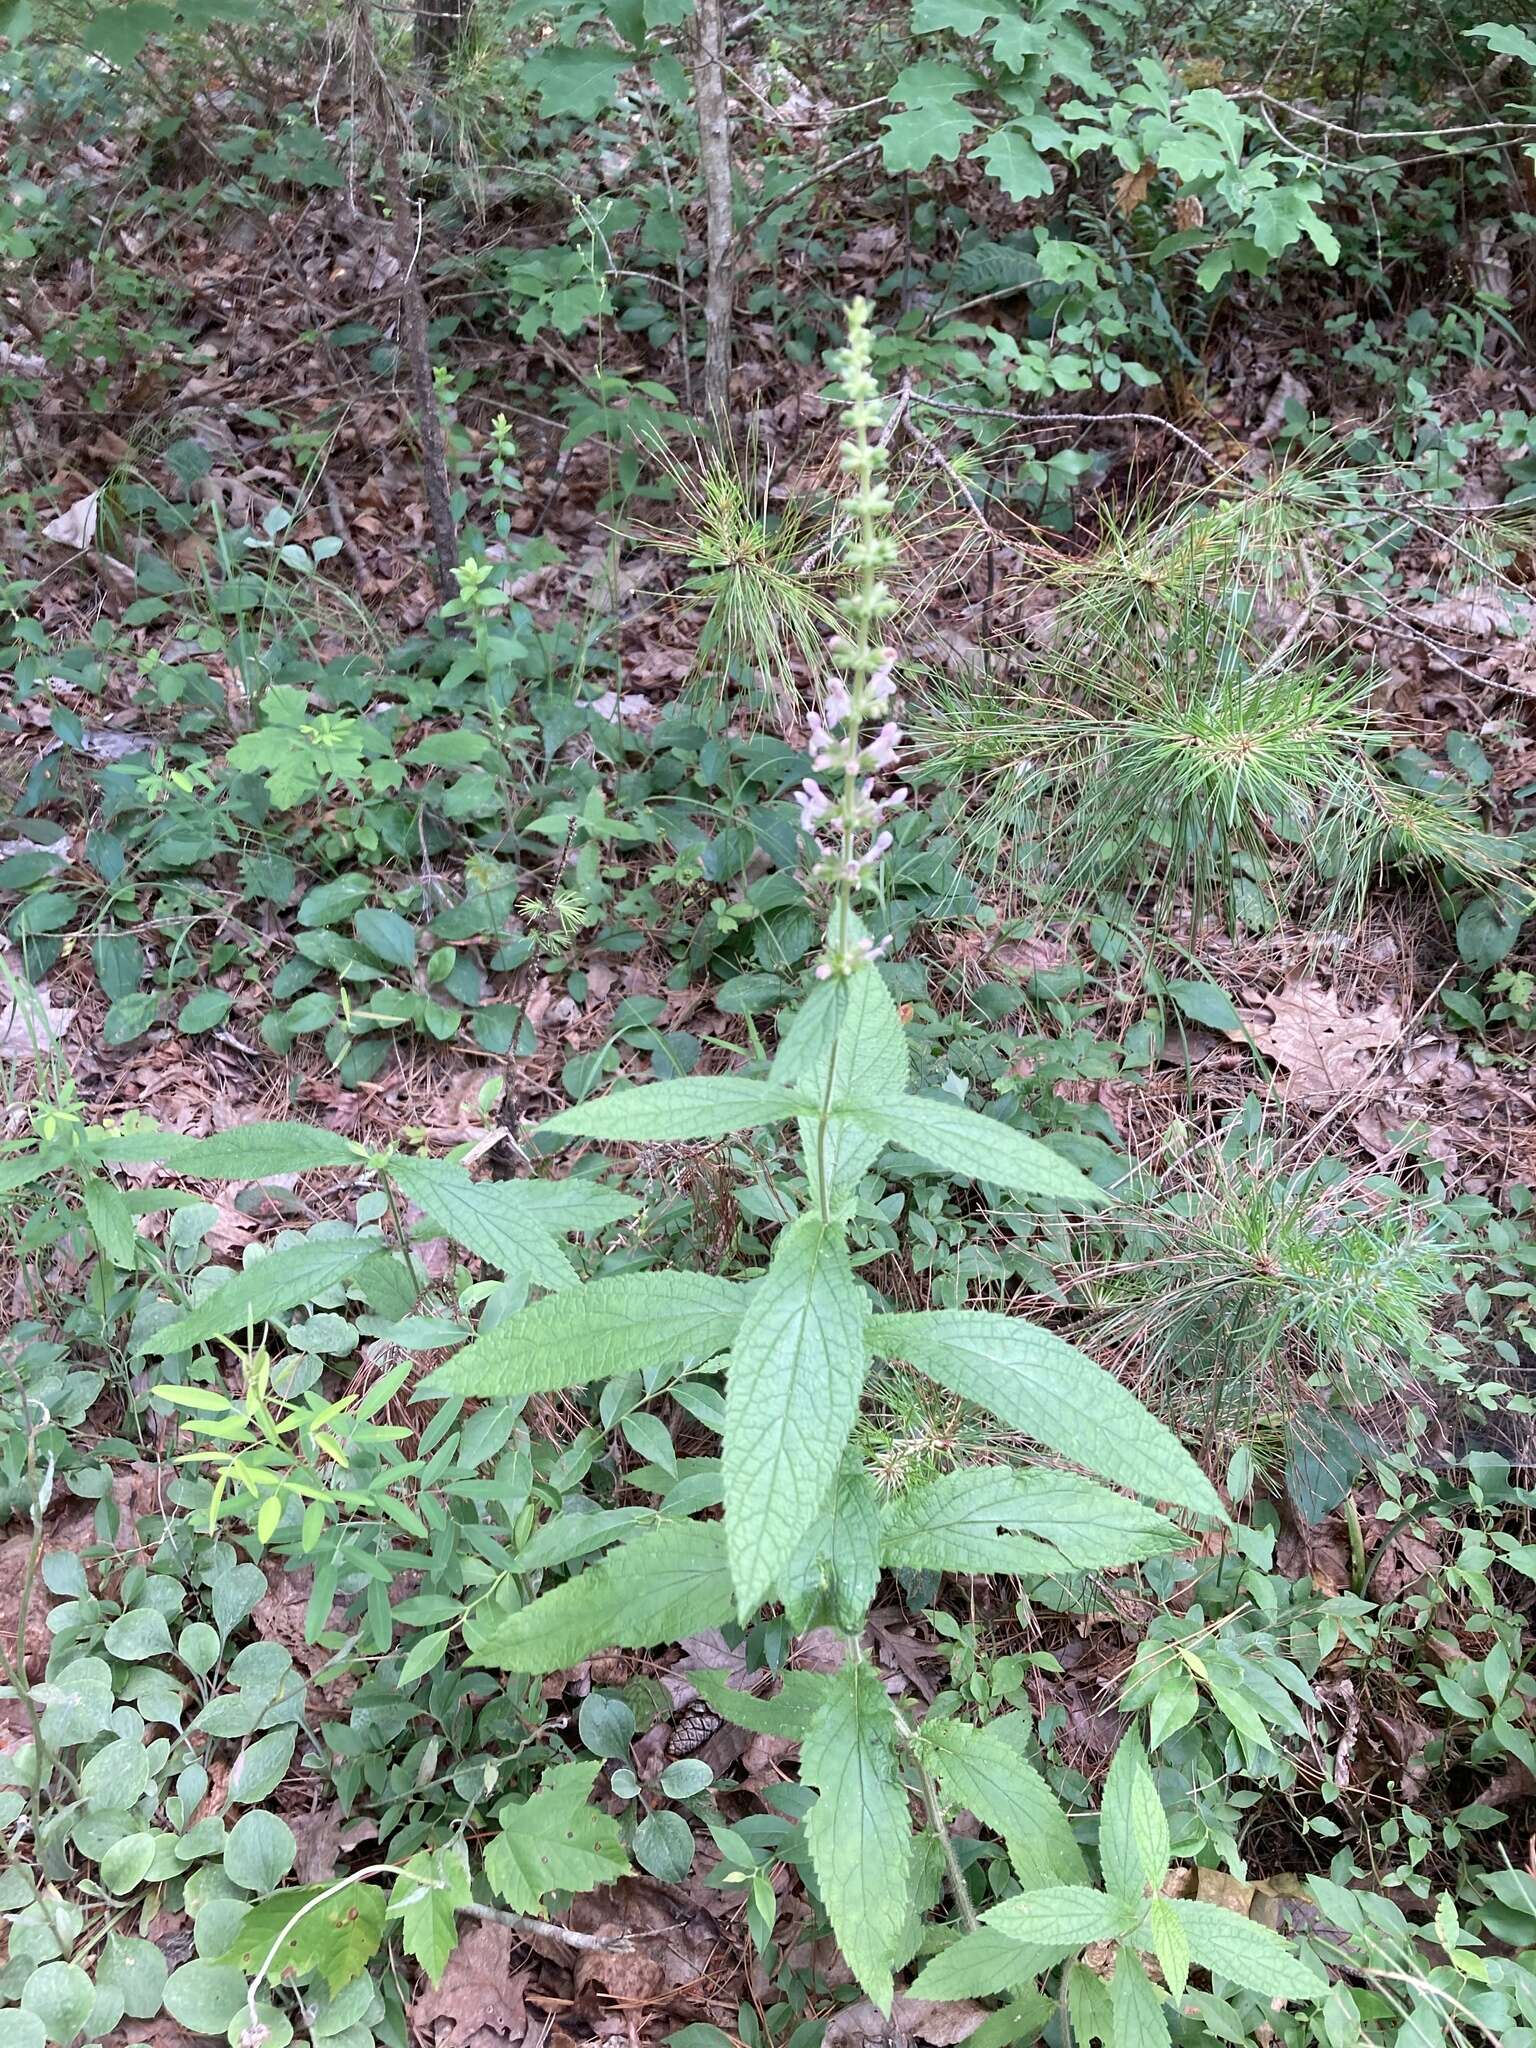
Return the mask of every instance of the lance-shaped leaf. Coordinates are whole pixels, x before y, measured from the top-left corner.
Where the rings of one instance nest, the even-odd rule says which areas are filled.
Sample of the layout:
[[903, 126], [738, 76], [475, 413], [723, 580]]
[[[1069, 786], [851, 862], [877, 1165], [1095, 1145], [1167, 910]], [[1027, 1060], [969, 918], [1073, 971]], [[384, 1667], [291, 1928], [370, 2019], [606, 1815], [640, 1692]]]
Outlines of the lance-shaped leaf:
[[666, 1523], [620, 1545], [614, 1552], [512, 1615], [501, 1617], [484, 1627], [465, 1625], [475, 1665], [534, 1674], [560, 1670], [603, 1648], [646, 1648], [680, 1639], [730, 1620], [733, 1608], [722, 1530], [718, 1523]]
[[614, 1881], [630, 1869], [614, 1817], [588, 1803], [602, 1762], [596, 1761], [553, 1766], [545, 1770], [538, 1790], [527, 1800], [508, 1800], [497, 1810], [502, 1832], [487, 1847], [484, 1860], [486, 1877], [499, 1896], [515, 1912], [542, 1915], [547, 1896], [554, 1891], [584, 1892]]
[[462, 1246], [508, 1275], [552, 1291], [576, 1285], [576, 1270], [546, 1225], [531, 1214], [517, 1182], [475, 1181], [463, 1167], [444, 1160], [398, 1156], [391, 1161], [387, 1173], [401, 1192], [421, 1209], [427, 1218]]
[[135, 1349], [156, 1356], [172, 1355], [228, 1335], [244, 1336], [245, 1331], [312, 1299], [350, 1277], [384, 1248], [378, 1236], [310, 1241], [265, 1254], [205, 1297], [184, 1318], [140, 1340]]
[[1152, 1984], [1145, 1970], [1129, 1948], [1123, 1946], [1117, 1951], [1110, 1989], [1114, 2048], [1169, 2048], [1170, 2032], [1161, 1994]]
[[1000, 1930], [983, 1926], [961, 1937], [926, 1964], [911, 1987], [911, 1997], [947, 2001], [987, 1997], [1031, 1983], [1057, 1960], [1057, 1951], [1018, 1940]]
[[907, 1490], [885, 1509], [882, 1556], [886, 1564], [918, 1569], [1053, 1576], [1126, 1564], [1172, 1549], [1187, 1547], [1187, 1539], [1175, 1525], [1146, 1507], [1070, 1474], [997, 1466], [957, 1470]]
[[732, 1348], [727, 1383], [722, 1462], [727, 1540], [739, 1614], [745, 1620], [771, 1591], [830, 1496], [856, 1415], [866, 1364], [864, 1300], [853, 1277], [841, 1228], [807, 1214], [780, 1233], [766, 1272], [751, 1294]]
[[986, 1408], [1015, 1429], [1107, 1479], [1142, 1494], [1224, 1519], [1224, 1511], [1213, 1487], [1175, 1436], [1111, 1375], [1071, 1345], [1021, 1319], [997, 1313], [945, 1310], [871, 1318], [868, 1339], [877, 1356], [904, 1359], [960, 1396]]
[[[798, 1086], [812, 1104], [833, 1111], [855, 1105], [886, 1106], [903, 1100], [910, 1068], [904, 1034], [895, 1002], [877, 970], [870, 966], [848, 978], [835, 1032], [808, 1064]], [[852, 1187], [885, 1142], [882, 1134], [846, 1116], [812, 1114], [801, 1117], [799, 1135], [813, 1197], [825, 1186], [828, 1198]]]
[[1132, 1732], [1123, 1737], [1105, 1781], [1100, 1818], [1099, 1855], [1105, 1887], [1133, 1900], [1157, 1895], [1170, 1864], [1170, 1833], [1164, 1809], [1138, 1737]]
[[562, 1111], [539, 1127], [543, 1134], [625, 1142], [645, 1142], [716, 1137], [790, 1118], [806, 1109], [805, 1097], [770, 1082], [732, 1074], [664, 1081], [618, 1091]]
[[422, 1393], [512, 1397], [584, 1384], [620, 1373], [707, 1358], [728, 1347], [737, 1332], [747, 1298], [744, 1286], [707, 1274], [668, 1270], [612, 1275], [531, 1303], [470, 1344], [423, 1382]]
[[861, 1459], [851, 1450], [845, 1456], [827, 1502], [778, 1580], [778, 1593], [792, 1628], [801, 1634], [824, 1616], [848, 1633], [860, 1630], [875, 1595], [880, 1565], [881, 1521], [873, 1485]]
[[951, 1172], [1055, 1201], [1101, 1204], [1106, 1198], [1094, 1184], [1045, 1144], [950, 1100], [910, 1097], [898, 1102], [856, 1103], [840, 1113], [878, 1135], [882, 1142], [914, 1153]]
[[1325, 1994], [1328, 1980], [1318, 1966], [1270, 1929], [1229, 1909], [1179, 1898], [1169, 1903], [1188, 1940], [1192, 1961], [1267, 1999], [1307, 2000]]
[[1049, 1886], [1025, 1891], [987, 1910], [982, 1916], [983, 1923], [1049, 1953], [1052, 1962], [1093, 1942], [1123, 1937], [1139, 1915], [1140, 1906], [1083, 1886]]
[[1069, 1886], [1085, 1884], [1088, 1872], [1068, 1819], [1044, 1778], [993, 1729], [978, 1728], [947, 1718], [929, 1718], [920, 1729], [920, 1744], [949, 1804], [969, 1811], [1002, 1837], [1027, 1889], [1046, 1883]]
[[855, 1657], [834, 1676], [833, 1685], [801, 1748], [801, 1776], [819, 1795], [805, 1822], [805, 1833], [820, 1893], [842, 1952], [864, 1990], [888, 2015], [893, 1995], [892, 1971], [902, 1957], [908, 1919], [911, 1878], [911, 1815], [895, 1751], [896, 1724], [891, 1703], [872, 1665]]
[[260, 1179], [274, 1174], [307, 1171], [325, 1167], [358, 1166], [364, 1156], [360, 1147], [333, 1131], [297, 1122], [251, 1122], [200, 1140], [170, 1132], [143, 1132], [95, 1139], [98, 1156], [110, 1163], [160, 1163], [187, 1177], [202, 1179]]

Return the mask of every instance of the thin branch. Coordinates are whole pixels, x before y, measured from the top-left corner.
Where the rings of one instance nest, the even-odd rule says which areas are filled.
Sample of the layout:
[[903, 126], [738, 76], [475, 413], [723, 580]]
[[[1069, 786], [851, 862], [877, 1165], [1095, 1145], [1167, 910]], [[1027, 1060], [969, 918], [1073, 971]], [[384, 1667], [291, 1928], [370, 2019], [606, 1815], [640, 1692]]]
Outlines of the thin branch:
[[[634, 1953], [634, 1937], [628, 1934], [601, 1936], [569, 1928], [554, 1922], [475, 1903], [457, 1906], [455, 1910], [475, 1918], [506, 1926], [525, 1935], [537, 1934], [574, 1949], [615, 1953]], [[645, 1930], [645, 1938], [655, 1938], [673, 1930]]]
[[841, 170], [876, 150], [880, 146], [877, 140], [863, 143], [827, 165], [806, 175], [766, 202], [762, 203], [735, 234], [733, 247], [738, 254], [754, 230], [780, 208], [789, 204], [803, 192], [835, 175]]
[[1356, 143], [1366, 143], [1391, 140], [1422, 141], [1457, 135], [1536, 132], [1536, 124], [1531, 121], [1490, 121], [1437, 128], [1364, 131], [1354, 129], [1280, 99], [1259, 88], [1239, 88], [1230, 95], [1235, 100], [1255, 100]]
[[1056, 423], [1110, 426], [1122, 422], [1148, 424], [1172, 435], [1195, 454], [1213, 471], [1221, 472], [1231, 467], [1216, 457], [1192, 436], [1161, 415], [1138, 411], [1123, 411], [1104, 413], [1053, 412], [1028, 415], [1004, 409], [938, 399], [924, 395], [914, 395], [914, 404], [956, 415], [1005, 419], [1022, 429], [1048, 427]]

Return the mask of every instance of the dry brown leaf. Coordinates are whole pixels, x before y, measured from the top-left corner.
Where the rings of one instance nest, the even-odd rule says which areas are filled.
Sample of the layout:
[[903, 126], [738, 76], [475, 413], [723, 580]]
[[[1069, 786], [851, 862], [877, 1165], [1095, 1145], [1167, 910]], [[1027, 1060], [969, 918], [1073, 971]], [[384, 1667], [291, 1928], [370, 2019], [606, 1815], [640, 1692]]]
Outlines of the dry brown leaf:
[[1371, 1073], [1376, 1053], [1399, 1042], [1404, 1028], [1401, 1014], [1388, 999], [1368, 1013], [1345, 1013], [1335, 991], [1302, 979], [1269, 997], [1264, 1008], [1243, 1012], [1244, 1021], [1257, 1047], [1286, 1071], [1283, 1093], [1292, 1100], [1309, 1103], [1325, 1103], [1360, 1086]]
[[1112, 189], [1119, 210], [1125, 215], [1131, 215], [1145, 198], [1156, 171], [1155, 163], [1146, 162], [1133, 171], [1124, 172], [1115, 182]]
[[524, 1996], [530, 1973], [526, 1970], [513, 1972], [510, 1965], [512, 1932], [492, 1922], [474, 1922], [464, 1932], [437, 1986], [426, 1986], [410, 2004], [409, 2015], [414, 2037], [442, 2048], [503, 2048], [503, 2044], [521, 2042], [528, 2030]]
[[862, 2000], [837, 2012], [827, 2025], [824, 2037], [826, 2048], [856, 2048], [856, 2043], [917, 2041], [929, 2044], [929, 2048], [955, 2048], [975, 2031], [988, 2016], [987, 2010], [973, 2001], [948, 2001], [896, 1996], [888, 2020], [870, 2000]]

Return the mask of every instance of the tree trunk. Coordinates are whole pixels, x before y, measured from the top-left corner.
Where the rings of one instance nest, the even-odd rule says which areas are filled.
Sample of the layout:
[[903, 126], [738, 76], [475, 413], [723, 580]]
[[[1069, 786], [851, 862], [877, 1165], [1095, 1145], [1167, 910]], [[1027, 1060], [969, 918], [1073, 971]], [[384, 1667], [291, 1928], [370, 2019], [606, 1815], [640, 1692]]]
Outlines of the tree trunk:
[[733, 187], [729, 112], [724, 73], [724, 26], [721, 0], [697, 0], [695, 73], [694, 78], [701, 164], [706, 198], [707, 250], [705, 305], [704, 413], [711, 428], [720, 433], [728, 428], [734, 286]]
[[434, 79], [441, 76], [467, 34], [473, 7], [473, 0], [415, 0], [413, 23], [414, 54], [417, 61]]

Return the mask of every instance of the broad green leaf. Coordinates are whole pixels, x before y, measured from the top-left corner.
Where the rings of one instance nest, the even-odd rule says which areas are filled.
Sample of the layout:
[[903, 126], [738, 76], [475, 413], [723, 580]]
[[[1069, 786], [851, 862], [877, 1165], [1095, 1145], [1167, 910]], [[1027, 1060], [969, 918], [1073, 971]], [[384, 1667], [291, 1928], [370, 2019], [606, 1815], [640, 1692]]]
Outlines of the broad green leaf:
[[1511, 24], [1485, 22], [1465, 31], [1468, 36], [1479, 39], [1495, 52], [1515, 57], [1536, 69], [1536, 40], [1524, 30]]
[[118, 4], [102, 5], [91, 17], [84, 31], [85, 47], [121, 67], [133, 62], [150, 38], [175, 28], [174, 10], [156, 0], [118, 0]]
[[1170, 1862], [1170, 1833], [1162, 1803], [1138, 1737], [1132, 1732], [1123, 1737], [1106, 1778], [1101, 1807], [1099, 1845], [1101, 1869], [1106, 1888], [1134, 1901], [1158, 1894]]
[[911, 1987], [912, 1998], [949, 2001], [992, 1996], [1032, 1982], [1056, 1961], [1058, 1951], [1017, 1940], [998, 1929], [984, 1926], [959, 1938], [926, 1964]]
[[720, 1524], [668, 1523], [620, 1545], [614, 1552], [513, 1615], [465, 1628], [475, 1665], [535, 1674], [560, 1670], [603, 1648], [650, 1648], [729, 1621], [734, 1609]]
[[519, 1201], [531, 1219], [553, 1233], [592, 1230], [636, 1214], [640, 1206], [636, 1199], [584, 1176], [573, 1175], [560, 1179], [527, 1179], [498, 1185], [516, 1187]]
[[238, 1819], [229, 1833], [224, 1852], [223, 1867], [225, 1876], [242, 1889], [260, 1894], [272, 1892], [292, 1867], [297, 1855], [297, 1844], [291, 1830], [281, 1816], [261, 1808], [252, 1808]]
[[545, 1770], [538, 1790], [527, 1800], [508, 1800], [497, 1810], [502, 1832], [485, 1849], [485, 1875], [498, 1895], [513, 1911], [542, 1916], [547, 1896], [555, 1890], [582, 1892], [615, 1881], [630, 1869], [614, 1818], [588, 1803], [602, 1763], [596, 1761], [556, 1765]]
[[1282, 186], [1252, 192], [1248, 223], [1254, 241], [1270, 256], [1278, 256], [1303, 236], [1311, 240], [1326, 264], [1337, 263], [1341, 246], [1330, 224], [1316, 211], [1323, 194], [1320, 184], [1313, 178], [1297, 178]]
[[692, 1831], [685, 1817], [675, 1810], [663, 1809], [647, 1815], [636, 1828], [633, 1843], [635, 1857], [642, 1869], [666, 1883], [682, 1883], [692, 1868], [696, 1847]]
[[445, 1160], [395, 1156], [387, 1168], [388, 1177], [433, 1222], [465, 1248], [510, 1276], [553, 1291], [573, 1287], [577, 1276], [571, 1262], [546, 1225], [530, 1216], [517, 1182], [475, 1181], [465, 1168]]
[[594, 118], [613, 102], [619, 76], [633, 59], [607, 45], [578, 47], [556, 43], [531, 55], [522, 67], [527, 84], [538, 93], [542, 112], [547, 116], [566, 114], [585, 121]]
[[1192, 1021], [1223, 1033], [1241, 1035], [1245, 1028], [1240, 1014], [1225, 991], [1210, 981], [1172, 980], [1166, 984], [1167, 991], [1182, 1014]]
[[617, 1374], [710, 1357], [729, 1346], [736, 1334], [747, 1297], [745, 1287], [709, 1274], [667, 1270], [607, 1276], [530, 1304], [463, 1349], [422, 1383], [421, 1393], [509, 1397], [579, 1385]]
[[[910, 1064], [899, 1012], [878, 970], [872, 966], [847, 979], [835, 1034], [798, 1082], [799, 1092], [813, 1104], [831, 1109], [858, 1103], [884, 1108], [904, 1098]], [[814, 1198], [824, 1181], [830, 1195], [851, 1187], [885, 1142], [882, 1135], [844, 1117], [822, 1119], [816, 1114], [801, 1117], [797, 1130]]]
[[936, 158], [948, 162], [957, 158], [965, 138], [978, 125], [978, 116], [959, 103], [959, 96], [977, 89], [978, 81], [970, 72], [935, 60], [923, 60], [906, 67], [891, 84], [890, 98], [905, 111], [883, 117], [883, 156], [886, 170], [924, 172]]
[[1011, 122], [994, 131], [974, 152], [1001, 185], [1008, 197], [1016, 203], [1031, 199], [1050, 197], [1054, 190], [1054, 181], [1050, 167], [1032, 142], [1023, 123]]
[[104, 1632], [103, 1643], [109, 1654], [126, 1661], [141, 1661], [169, 1653], [172, 1646], [167, 1620], [158, 1608], [143, 1607], [129, 1610], [112, 1621]]
[[247, 1330], [310, 1300], [343, 1281], [386, 1248], [379, 1237], [315, 1240], [265, 1254], [202, 1300], [189, 1314], [167, 1327], [140, 1339], [135, 1350], [157, 1356], [173, 1355], [230, 1334], [243, 1338]]
[[866, 1365], [864, 1299], [853, 1277], [841, 1228], [810, 1214], [787, 1226], [776, 1241], [767, 1271], [752, 1292], [735, 1339], [728, 1368], [722, 1463], [727, 1544], [740, 1617], [749, 1617], [770, 1592], [829, 1498], [857, 1412]]
[[716, 1137], [793, 1117], [806, 1108], [804, 1097], [772, 1083], [735, 1074], [662, 1081], [619, 1091], [566, 1109], [539, 1126], [540, 1134], [634, 1143]]
[[1192, 1961], [1267, 1999], [1308, 2000], [1323, 1995], [1328, 1983], [1320, 1969], [1274, 1931], [1231, 1910], [1195, 1901], [1177, 1899], [1170, 1902], [1186, 1936]]
[[1109, 1568], [1188, 1546], [1177, 1526], [1149, 1509], [1068, 1473], [993, 1466], [960, 1469], [907, 1490], [885, 1510], [882, 1555], [887, 1564], [923, 1569], [1051, 1575]]
[[90, 1173], [82, 1182], [82, 1197], [89, 1225], [104, 1256], [122, 1271], [130, 1271], [136, 1266], [139, 1243], [131, 1212], [121, 1191], [104, 1176]]
[[818, 1888], [843, 1955], [866, 1993], [889, 2015], [893, 1993], [892, 1969], [901, 1959], [908, 1918], [911, 1881], [911, 1816], [895, 1750], [896, 1724], [891, 1703], [873, 1666], [859, 1656], [843, 1665], [801, 1748], [801, 1777], [819, 1793], [804, 1826]]
[[258, 1179], [274, 1174], [306, 1171], [331, 1166], [357, 1166], [361, 1149], [336, 1133], [303, 1123], [251, 1122], [207, 1138], [196, 1139], [169, 1132], [130, 1133], [96, 1140], [99, 1157], [110, 1163], [160, 1163], [187, 1177], [202, 1179]]
[[232, 1804], [255, 1805], [267, 1799], [281, 1781], [291, 1761], [297, 1735], [296, 1727], [276, 1728], [249, 1745], [236, 1760], [231, 1769], [228, 1782], [228, 1798]]
[[1215, 1490], [1177, 1439], [1107, 1372], [1063, 1340], [1020, 1319], [996, 1313], [944, 1310], [873, 1317], [868, 1326], [869, 1343], [878, 1357], [904, 1359], [963, 1398], [989, 1409], [1008, 1425], [1118, 1485], [1217, 1518], [1226, 1518]]
[[1113, 1896], [1081, 1886], [1051, 1886], [1028, 1890], [985, 1911], [982, 1922], [1019, 1940], [1049, 1951], [1054, 1961], [1093, 1942], [1118, 1938], [1126, 1933], [1139, 1913], [1139, 1907]]
[[417, 950], [416, 930], [400, 914], [378, 907], [368, 907], [358, 911], [353, 920], [353, 932], [359, 943], [379, 960], [408, 971], [414, 969]]
[[1117, 1953], [1110, 1991], [1114, 2048], [1167, 2048], [1171, 2038], [1162, 1997], [1130, 1949], [1122, 1946]]
[[52, 1748], [81, 1743], [101, 1733], [109, 1720], [113, 1706], [112, 1674], [109, 1665], [99, 1657], [79, 1658], [55, 1672], [49, 1680], [31, 1686], [33, 1702], [43, 1708], [42, 1733], [45, 1744]]
[[326, 1898], [327, 1885], [280, 1890], [250, 1906], [221, 1964], [253, 1979], [277, 1943], [277, 1950], [268, 1968], [268, 1982], [321, 1977], [332, 1997], [360, 1975], [379, 1946], [385, 1928], [386, 1896], [378, 1886], [358, 1881]]
[[912, 1095], [898, 1103], [850, 1106], [845, 1113], [857, 1123], [879, 1133], [882, 1143], [916, 1153], [951, 1172], [1060, 1202], [1101, 1202], [1105, 1199], [1093, 1183], [1046, 1145], [959, 1103]]
[[458, 1942], [457, 1908], [469, 1904], [473, 1895], [467, 1856], [462, 1846], [455, 1844], [433, 1851], [422, 1851], [409, 1858], [389, 1897], [389, 1915], [400, 1920], [403, 1946], [420, 1964], [434, 1985], [439, 1981]]
[[[196, 1960], [185, 1963], [169, 1975], [164, 1992], [164, 2010], [192, 2034], [224, 2035], [231, 2021], [246, 2005], [246, 1982], [239, 1968], [228, 1963]], [[265, 1954], [265, 1948], [250, 1966], [254, 1976]]]
[[20, 2002], [23, 2009], [40, 2021], [51, 2041], [56, 2044], [70, 2043], [82, 2031], [93, 2007], [95, 1994], [90, 1976], [78, 1965], [70, 1961], [47, 1961], [30, 1973], [20, 1987]]
[[784, 1673], [779, 1691], [766, 1697], [730, 1686], [723, 1671], [701, 1668], [685, 1673], [703, 1700], [732, 1724], [754, 1732], [793, 1741], [802, 1741], [825, 1700], [833, 1680], [826, 1674], [790, 1670]]
[[996, 1732], [950, 1719], [929, 1718], [920, 1729], [920, 1743], [950, 1805], [969, 1810], [1002, 1837], [1027, 1889], [1042, 1883], [1072, 1886], [1086, 1884], [1087, 1870], [1067, 1817], [1044, 1778]]

